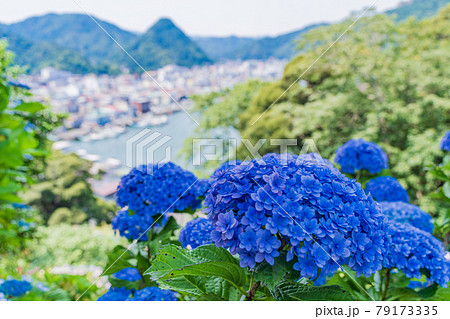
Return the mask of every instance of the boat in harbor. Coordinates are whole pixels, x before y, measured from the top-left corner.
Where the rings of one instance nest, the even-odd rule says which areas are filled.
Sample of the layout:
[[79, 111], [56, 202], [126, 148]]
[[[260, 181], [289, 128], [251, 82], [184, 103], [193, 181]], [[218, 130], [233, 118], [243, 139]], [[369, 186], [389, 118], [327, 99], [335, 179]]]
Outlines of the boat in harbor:
[[145, 127], [158, 126], [166, 124], [168, 121], [168, 117], [165, 115], [161, 115], [157, 116], [153, 115], [145, 115], [147, 116], [143, 116], [137, 123], [137, 126], [141, 128]]

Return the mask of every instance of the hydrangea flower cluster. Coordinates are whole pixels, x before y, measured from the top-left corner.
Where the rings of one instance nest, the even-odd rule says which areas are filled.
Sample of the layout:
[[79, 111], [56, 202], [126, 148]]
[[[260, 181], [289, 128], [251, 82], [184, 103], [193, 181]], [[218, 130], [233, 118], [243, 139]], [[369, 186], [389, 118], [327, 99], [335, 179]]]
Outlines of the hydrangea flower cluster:
[[123, 287], [118, 288], [116, 287], [111, 287], [106, 293], [97, 299], [97, 301], [126, 301], [131, 294], [131, 290], [129, 290]]
[[25, 294], [31, 290], [32, 286], [30, 282], [11, 279], [8, 279], [3, 282], [0, 286], [0, 293], [2, 293], [7, 296], [15, 297], [19, 297]]
[[179, 236], [179, 240], [183, 248], [185, 248], [189, 245], [193, 249], [203, 245], [210, 244], [212, 243], [211, 232], [214, 229], [210, 220], [205, 218], [196, 218], [196, 219], [189, 221], [185, 226], [180, 232]]
[[394, 202], [399, 201], [407, 203], [409, 202], [409, 197], [407, 192], [405, 188], [394, 177], [386, 176], [379, 176], [367, 182], [365, 189], [366, 193], [371, 194], [376, 201], [383, 202]]
[[113, 277], [121, 280], [130, 281], [137, 281], [142, 279], [142, 278], [139, 272], [136, 268], [129, 267], [127, 268], [121, 269], [121, 270], [117, 272], [112, 275]]
[[192, 188], [193, 188], [193, 191], [197, 197], [197, 198], [204, 199], [205, 196], [207, 192], [210, 188], [213, 182], [213, 179], [209, 178], [210, 179], [200, 179], [196, 182]]
[[232, 254], [239, 254], [241, 267], [254, 268], [256, 264], [265, 261], [272, 265], [282, 249], [288, 250], [287, 260], [297, 259], [294, 267], [304, 277], [323, 279], [337, 270], [340, 264], [347, 264], [360, 275], [368, 276], [382, 268], [383, 256], [389, 242], [384, 216], [379, 205], [371, 197], [366, 195], [359, 184], [327, 165], [306, 159], [302, 156], [283, 154], [267, 154], [259, 160], [244, 162], [217, 175], [217, 179], [205, 199], [206, 212], [213, 225], [212, 239], [217, 246], [229, 249]]
[[440, 147], [442, 151], [443, 150], [449, 152], [450, 150], [450, 130], [446, 132], [440, 143]]
[[434, 225], [431, 216], [427, 213], [418, 207], [418, 206], [402, 202], [381, 202], [382, 211], [386, 216], [389, 220], [395, 221], [401, 223], [408, 223], [417, 228], [429, 233], [432, 233], [434, 229]]
[[[130, 172], [122, 178], [118, 187], [117, 198], [117, 203], [122, 209], [115, 217], [112, 222], [113, 229], [118, 230], [122, 236], [132, 239], [136, 239], [143, 235], [142, 240], [146, 240], [146, 235], [142, 233], [153, 224], [155, 217], [167, 212], [182, 211], [189, 209], [196, 209], [201, 207], [201, 199], [197, 198], [202, 194], [198, 194], [199, 188], [193, 187], [197, 179], [194, 174], [185, 170], [173, 163], [169, 162], [160, 167], [156, 165], [141, 166], [138, 168], [133, 168]], [[160, 218], [156, 224], [163, 225], [167, 218]], [[147, 172], [152, 172], [152, 174], [147, 174]]]
[[367, 170], [372, 174], [376, 174], [388, 168], [388, 157], [381, 147], [372, 142], [366, 141], [363, 139], [351, 139], [342, 146], [337, 149], [334, 161], [341, 166], [342, 173], [354, 174], [356, 171]]
[[309, 153], [305, 154], [302, 154], [298, 156], [300, 158], [304, 160], [313, 161], [311, 162], [316, 162], [321, 165], [324, 165], [328, 167], [334, 172], [339, 172], [339, 171], [328, 159], [322, 158], [319, 154], [315, 153]]
[[421, 269], [427, 269], [430, 274], [430, 280], [437, 283], [443, 287], [447, 287], [447, 284], [450, 279], [449, 266], [449, 262], [445, 258], [445, 251], [442, 243], [429, 233], [405, 223], [389, 222], [389, 228], [392, 239], [392, 243], [386, 255], [386, 268], [396, 268], [403, 272], [409, 278], [415, 278], [420, 279], [422, 276]]
[[147, 287], [140, 290], [138, 290], [134, 293], [134, 297], [132, 298], [127, 299], [127, 301], [178, 301], [177, 293], [174, 292], [170, 290], [163, 290], [157, 287]]
[[228, 168], [233, 167], [237, 165], [239, 165], [243, 162], [240, 160], [236, 160], [232, 161], [228, 161], [221, 164], [215, 171], [215, 172], [228, 169]]

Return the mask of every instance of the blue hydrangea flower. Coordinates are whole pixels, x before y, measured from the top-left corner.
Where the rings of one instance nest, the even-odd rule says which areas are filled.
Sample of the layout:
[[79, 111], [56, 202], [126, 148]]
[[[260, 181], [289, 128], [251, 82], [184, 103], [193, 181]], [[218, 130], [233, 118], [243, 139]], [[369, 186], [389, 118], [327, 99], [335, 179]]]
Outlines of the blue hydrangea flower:
[[32, 288], [32, 284], [27, 281], [23, 281], [11, 279], [9, 279], [5, 281], [0, 285], [0, 292], [7, 296], [15, 297], [19, 297], [25, 294], [31, 290]]
[[207, 192], [210, 188], [213, 182], [213, 179], [209, 178], [207, 179], [199, 179], [193, 187], [193, 191], [197, 197], [198, 198], [203, 200]]
[[136, 268], [128, 267], [129, 268], [125, 268], [117, 272], [112, 275], [113, 277], [121, 280], [132, 281], [137, 281], [142, 279], [142, 278], [139, 272]]
[[446, 132], [440, 143], [440, 147], [442, 151], [443, 150], [449, 152], [450, 150], [450, 130]]
[[335, 156], [334, 162], [340, 165], [342, 172], [350, 174], [354, 174], [356, 171], [367, 170], [372, 174], [376, 174], [388, 168], [388, 157], [381, 147], [374, 143], [366, 141], [363, 139], [351, 139], [342, 146], [337, 149]]
[[409, 278], [415, 278], [420, 279], [422, 276], [421, 269], [425, 269], [429, 271], [430, 275], [430, 280], [437, 283], [443, 287], [447, 287], [447, 284], [450, 279], [449, 266], [449, 262], [445, 258], [445, 250], [443, 244], [429, 233], [421, 230], [406, 223], [389, 222], [389, 232], [392, 239], [392, 243], [386, 255], [385, 268], [396, 268], [401, 271]]
[[[121, 179], [117, 193], [117, 203], [122, 209], [115, 217], [112, 222], [113, 229], [118, 230], [121, 236], [131, 239], [136, 239], [142, 236], [141, 240], [146, 240], [146, 234], [143, 232], [148, 229], [155, 221], [157, 225], [163, 225], [167, 221], [167, 217], [156, 220], [163, 214], [169, 212], [193, 210], [201, 207], [202, 200], [198, 192], [203, 191], [204, 187], [201, 189], [194, 187], [196, 183], [197, 179], [195, 175], [170, 162], [160, 167], [156, 165], [141, 166], [133, 169]], [[152, 174], [147, 174], [147, 172], [152, 172]]]
[[178, 301], [177, 295], [178, 294], [170, 290], [163, 290], [157, 287], [147, 287], [136, 291], [133, 298], [130, 298], [126, 300], [128, 301]]
[[425, 288], [427, 287], [429, 283], [427, 282], [423, 282], [419, 281], [411, 280], [408, 285], [408, 288], [412, 289], [421, 288]]
[[111, 287], [106, 293], [97, 299], [97, 301], [126, 301], [131, 294], [131, 290], [129, 290], [123, 287], [119, 288], [115, 287]]
[[217, 246], [229, 249], [232, 254], [239, 254], [241, 267], [252, 267], [264, 261], [273, 265], [281, 249], [288, 250], [287, 260], [296, 259], [294, 268], [300, 272], [301, 276], [321, 280], [336, 271], [340, 264], [347, 264], [360, 275], [368, 276], [382, 268], [383, 256], [389, 241], [384, 216], [379, 205], [363, 191], [359, 184], [325, 163], [321, 164], [304, 156], [269, 154], [260, 159], [244, 162], [221, 173], [213, 184], [205, 199], [205, 210], [214, 227], [211, 236]]
[[427, 232], [432, 233], [434, 229], [434, 225], [431, 217], [429, 214], [422, 210], [418, 206], [402, 202], [380, 202], [383, 212], [387, 217], [390, 220], [402, 223], [408, 223], [415, 227]]
[[306, 154], [302, 154], [298, 156], [298, 157], [302, 159], [311, 161], [315, 162], [320, 165], [324, 165], [328, 167], [332, 170], [336, 172], [340, 172], [339, 171], [329, 160], [322, 157], [317, 153], [308, 153]]
[[189, 245], [193, 249], [203, 245], [210, 244], [212, 243], [211, 235], [211, 231], [213, 230], [212, 224], [210, 220], [205, 218], [197, 218], [190, 221], [185, 225], [180, 232], [179, 236], [179, 240], [183, 248], [185, 248]]
[[243, 162], [240, 160], [235, 160], [233, 161], [228, 161], [221, 164], [215, 171], [215, 172], [219, 171], [226, 170], [231, 167], [233, 167], [237, 165], [239, 165]]
[[386, 176], [379, 176], [367, 182], [365, 189], [366, 193], [371, 194], [376, 201], [383, 202], [394, 202], [399, 201], [407, 203], [409, 202], [409, 198], [408, 194], [406, 190], [394, 177]]

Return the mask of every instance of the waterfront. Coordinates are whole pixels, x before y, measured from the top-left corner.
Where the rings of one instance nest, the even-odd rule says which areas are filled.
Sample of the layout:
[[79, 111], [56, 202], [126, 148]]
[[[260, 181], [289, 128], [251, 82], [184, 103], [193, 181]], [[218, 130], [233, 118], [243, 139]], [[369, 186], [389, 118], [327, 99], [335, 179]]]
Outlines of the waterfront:
[[[64, 152], [68, 153], [71, 152], [82, 155], [80, 157], [86, 157], [86, 155], [96, 155], [95, 161], [99, 163], [107, 161], [109, 159], [115, 159], [121, 162], [111, 175], [109, 174], [104, 178], [111, 181], [118, 180], [119, 176], [127, 171], [126, 162], [126, 141], [146, 128], [136, 126], [136, 124], [126, 128], [125, 132], [113, 138], [107, 138], [102, 140], [90, 141], [70, 141], [67, 148], [64, 148]], [[156, 150], [155, 155], [156, 160], [160, 160], [164, 157], [166, 148], [170, 147], [172, 156], [171, 160], [176, 163], [185, 166], [180, 161], [178, 155], [183, 146], [184, 141], [193, 131], [196, 125], [194, 121], [184, 112], [177, 112], [168, 116], [168, 123], [159, 126], [149, 127], [147, 128], [172, 138], [160, 149]]]

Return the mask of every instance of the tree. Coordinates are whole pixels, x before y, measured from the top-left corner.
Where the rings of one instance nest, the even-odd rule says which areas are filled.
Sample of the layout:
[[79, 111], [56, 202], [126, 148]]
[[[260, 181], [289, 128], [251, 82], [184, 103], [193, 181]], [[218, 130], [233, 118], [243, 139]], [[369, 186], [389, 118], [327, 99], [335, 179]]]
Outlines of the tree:
[[46, 136], [51, 129], [50, 125], [44, 130], [35, 130], [34, 123], [44, 116], [46, 106], [33, 101], [29, 93], [22, 87], [13, 83], [20, 71], [20, 67], [12, 65], [13, 54], [6, 50], [6, 43], [0, 40], [0, 154], [3, 154], [0, 158], [0, 240], [1, 244], [0, 253], [10, 250], [22, 245], [22, 238], [28, 238], [28, 231], [32, 229], [31, 224], [33, 220], [33, 215], [27, 208], [23, 209], [20, 205], [15, 205], [23, 200], [17, 194], [31, 183], [37, 171], [32, 166], [41, 167], [46, 154]]
[[54, 152], [49, 158], [45, 169], [40, 179], [33, 185], [29, 189], [24, 196], [26, 202], [38, 210], [46, 221], [51, 224], [66, 223], [80, 224], [91, 218], [99, 222], [104, 221], [109, 222], [117, 209], [114, 203], [107, 202], [95, 196], [88, 180], [95, 177], [89, 171], [92, 165], [89, 161], [81, 159], [74, 154], [66, 155], [60, 152]]
[[[450, 70], [447, 63], [450, 58], [450, 6], [429, 20], [418, 21], [411, 19], [399, 24], [386, 15], [375, 15], [361, 19], [355, 27], [347, 32], [301, 79], [291, 86], [350, 24], [350, 20], [337, 24], [315, 29], [304, 35], [299, 45], [302, 53], [286, 66], [282, 79], [262, 87], [248, 106], [241, 109], [237, 125], [241, 136], [255, 142], [260, 139], [289, 138], [299, 140], [298, 146], [288, 150], [299, 154], [304, 139], [313, 139], [323, 157], [331, 158], [338, 147], [350, 139], [361, 137], [379, 144], [389, 154], [391, 173], [406, 185], [413, 200], [429, 206], [423, 208], [431, 212], [432, 206], [423, 195], [436, 189], [436, 181], [423, 171], [427, 165], [440, 162], [442, 155], [439, 151], [439, 140], [449, 126], [450, 98]], [[261, 154], [280, 150], [276, 146], [265, 143], [261, 150]], [[238, 151], [238, 157], [243, 158], [250, 154], [242, 146]], [[222, 109], [221, 114], [226, 113], [227, 109]]]

